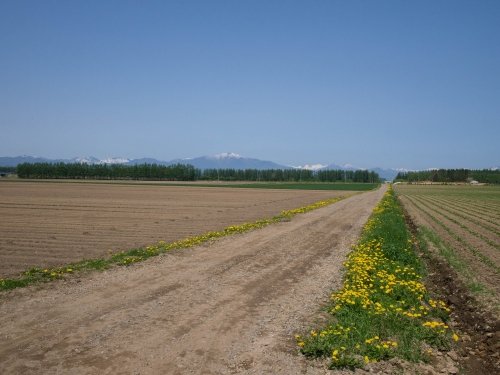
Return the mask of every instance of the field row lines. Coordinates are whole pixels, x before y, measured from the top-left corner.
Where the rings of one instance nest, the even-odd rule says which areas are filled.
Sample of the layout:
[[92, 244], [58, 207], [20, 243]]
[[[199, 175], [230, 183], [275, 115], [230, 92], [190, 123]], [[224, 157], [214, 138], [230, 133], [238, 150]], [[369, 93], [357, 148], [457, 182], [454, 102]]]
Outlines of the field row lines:
[[412, 204], [418, 211], [422, 212], [425, 216], [429, 217], [432, 221], [448, 233], [448, 235], [456, 241], [464, 246], [469, 252], [473, 256], [491, 269], [496, 275], [500, 274], [500, 269], [490, 258], [483, 254], [460, 236], [458, 235], [446, 225], [441, 221], [439, 220], [427, 210], [416, 204], [414, 198], [407, 195], [405, 196]]
[[465, 205], [474, 211], [474, 212], [482, 214], [486, 212], [492, 216], [496, 218], [500, 218], [500, 214], [495, 213], [500, 211], [500, 206], [493, 201], [486, 202], [484, 201], [479, 202], [467, 199], [454, 199], [454, 201], [462, 205]]
[[496, 242], [492, 241], [481, 234], [464, 225], [457, 220], [447, 215], [442, 211], [446, 211], [441, 208], [442, 207], [437, 207], [426, 203], [423, 199], [419, 197], [415, 197], [415, 200], [432, 212], [439, 215], [445, 219], [459, 227], [463, 230], [469, 233], [475, 237], [479, 239], [488, 245], [497, 249], [499, 249], [500, 247]]
[[[428, 197], [427, 199], [438, 204], [442, 206], [445, 205], [449, 208], [449, 212], [464, 218], [468, 217], [470, 221], [475, 223], [480, 226], [493, 232], [498, 235], [500, 235], [500, 223], [498, 220], [494, 220], [490, 218], [486, 218], [485, 212], [481, 215], [472, 213], [472, 210], [467, 210], [467, 206], [461, 206], [457, 204], [453, 201], [435, 197]], [[486, 222], [493, 225], [493, 226], [483, 223]], [[464, 216], [457, 213], [462, 213], [466, 215]], [[471, 218], [477, 219], [476, 220], [470, 219]]]
[[442, 199], [448, 202], [453, 202], [461, 207], [465, 207], [472, 212], [473, 212], [482, 216], [486, 216], [496, 222], [500, 218], [500, 214], [497, 214], [497, 212], [500, 212], [500, 207], [495, 206], [490, 204], [478, 205], [474, 202], [469, 200], [450, 198], [452, 197], [446, 197], [436, 194], [414, 194], [410, 193], [410, 195], [415, 196], [423, 196], [427, 197], [431, 196]]
[[[437, 202], [433, 202], [428, 198], [415, 197], [420, 203], [435, 212], [439, 214], [448, 220], [454, 223], [474, 236], [480, 239], [489, 245], [495, 248], [500, 250], [500, 245], [497, 241], [493, 241], [481, 233], [478, 232], [463, 224], [457, 220], [445, 214], [444, 212], [450, 213], [462, 218], [469, 222], [477, 225], [491, 232], [491, 230], [463, 215], [460, 215], [449, 210], [441, 206], [432, 204], [432, 208], [429, 204], [423, 203], [425, 201], [431, 204]], [[498, 234], [498, 232], [495, 233]]]

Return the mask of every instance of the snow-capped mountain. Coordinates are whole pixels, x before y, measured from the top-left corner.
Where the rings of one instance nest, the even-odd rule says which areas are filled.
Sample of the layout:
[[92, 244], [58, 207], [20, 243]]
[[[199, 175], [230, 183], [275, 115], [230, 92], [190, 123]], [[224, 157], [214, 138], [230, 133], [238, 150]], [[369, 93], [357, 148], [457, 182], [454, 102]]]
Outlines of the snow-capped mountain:
[[116, 157], [110, 157], [102, 159], [99, 159], [93, 156], [87, 156], [83, 157], [76, 157], [69, 160], [69, 162], [75, 163], [96, 164], [127, 164], [130, 160], [126, 158]]
[[319, 164], [306, 164], [302, 166], [295, 166], [294, 168], [298, 169], [302, 169], [315, 171], [323, 169], [327, 167], [327, 165]]
[[356, 167], [351, 164], [338, 165], [333, 163], [334, 164], [330, 164], [324, 168], [326, 169], [339, 170], [360, 170], [365, 169], [367, 168]]
[[244, 158], [240, 155], [235, 153], [229, 152], [227, 153], [222, 153], [211, 156], [208, 156], [208, 158], [214, 158], [218, 160], [229, 159], [240, 159]]
[[[342, 165], [334, 164], [325, 165], [320, 163], [312, 163], [294, 167], [282, 165], [269, 161], [245, 157], [236, 153], [230, 152], [226, 152], [213, 155], [164, 161], [152, 158], [148, 158], [130, 159], [122, 157], [110, 157], [101, 159], [91, 156], [81, 157], [77, 157], [70, 159], [50, 159], [42, 157], [24, 155], [15, 157], [0, 157], [0, 166], [12, 167], [22, 163], [39, 163], [43, 162], [50, 163], [62, 162], [71, 163], [104, 164], [122, 164], [127, 165], [150, 164], [166, 165], [179, 164], [190, 164], [199, 169], [207, 169], [211, 168], [218, 169], [286, 169], [295, 168], [306, 169], [315, 171], [327, 169], [342, 170], [361, 170], [366, 169], [378, 173], [380, 177], [389, 181], [393, 180], [399, 172], [406, 172], [410, 170], [403, 168], [362, 168], [347, 164]], [[499, 166], [490, 168], [492, 170], [498, 170]]]
[[85, 157], [76, 157], [69, 160], [69, 162], [75, 163], [86, 164], [101, 164], [100, 159], [96, 158], [92, 156], [89, 156]]
[[235, 153], [229, 152], [208, 156], [204, 156], [186, 159], [176, 159], [169, 162], [169, 164], [181, 163], [184, 164], [190, 164], [197, 168], [202, 169], [258, 169], [262, 170], [267, 169], [287, 169], [291, 167], [281, 165], [270, 161], [266, 161], [258, 159], [245, 157]]
[[102, 164], [128, 164], [130, 161], [130, 159], [118, 157], [111, 157], [109, 158], [101, 159], [99, 163]]
[[363, 168], [357, 167], [351, 164], [346, 164], [342, 165], [334, 164], [333, 163], [328, 165], [316, 164], [307, 164], [303, 166], [296, 167], [296, 168], [314, 170], [314, 171], [321, 170], [349, 170], [353, 171], [358, 170], [363, 170], [367, 169], [367, 170], [376, 172], [380, 177], [391, 182], [402, 169], [385, 169], [376, 167], [374, 168]]

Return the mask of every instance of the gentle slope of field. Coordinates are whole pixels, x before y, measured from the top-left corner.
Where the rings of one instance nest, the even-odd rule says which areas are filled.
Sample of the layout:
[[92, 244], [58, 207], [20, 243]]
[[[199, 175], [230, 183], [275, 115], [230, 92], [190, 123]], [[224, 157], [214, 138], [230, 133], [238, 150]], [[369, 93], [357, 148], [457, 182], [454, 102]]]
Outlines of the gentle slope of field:
[[188, 249], [152, 259], [128, 268], [119, 268], [52, 284], [6, 292], [0, 298], [0, 325], [3, 331], [0, 346], [0, 372], [4, 374], [66, 373], [83, 374], [139, 373], [144, 374], [230, 374], [240, 372], [251, 374], [324, 374], [326, 363], [310, 362], [297, 354], [293, 334], [312, 324], [319, 303], [328, 299], [329, 291], [340, 286], [342, 262], [374, 207], [385, 191], [385, 187], [379, 190], [356, 195], [332, 205], [259, 230], [221, 240], [209, 246]]
[[26, 182], [10, 182], [0, 181], [0, 208], [2, 212], [0, 219], [0, 277], [14, 276], [32, 266], [47, 267], [90, 258], [106, 256], [109, 251], [116, 252], [154, 243], [161, 240], [169, 242], [213, 230], [219, 230], [227, 226], [273, 216], [285, 210], [307, 205], [322, 199], [351, 194], [353, 192], [249, 189], [232, 189], [132, 184]]

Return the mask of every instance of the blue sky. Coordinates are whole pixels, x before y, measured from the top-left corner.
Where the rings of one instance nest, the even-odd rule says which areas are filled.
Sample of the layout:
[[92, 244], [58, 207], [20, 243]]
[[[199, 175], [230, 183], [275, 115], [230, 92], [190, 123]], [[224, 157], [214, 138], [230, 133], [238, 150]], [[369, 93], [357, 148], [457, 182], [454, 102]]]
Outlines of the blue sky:
[[0, 157], [26, 154], [57, 158], [91, 155], [97, 156], [152, 157], [162, 160], [230, 152], [291, 165], [310, 163], [349, 163], [361, 167], [403, 167], [407, 168], [452, 167], [482, 168], [500, 165], [500, 1], [185, 1], [0, 1]]

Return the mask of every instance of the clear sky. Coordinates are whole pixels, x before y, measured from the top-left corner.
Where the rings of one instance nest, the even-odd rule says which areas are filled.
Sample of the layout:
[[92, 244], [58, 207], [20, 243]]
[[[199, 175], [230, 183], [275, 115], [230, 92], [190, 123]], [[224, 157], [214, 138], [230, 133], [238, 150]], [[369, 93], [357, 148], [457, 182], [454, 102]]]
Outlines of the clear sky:
[[163, 160], [229, 152], [290, 165], [310, 163], [349, 163], [361, 167], [403, 167], [413, 169], [452, 167], [484, 168], [500, 165], [500, 0], [403, 1], [307, 0], [169, 1], [45, 1], [0, 0], [0, 156], [34, 155], [55, 158], [93, 155], [97, 157], [119, 156], [131, 158], [152, 157]]

